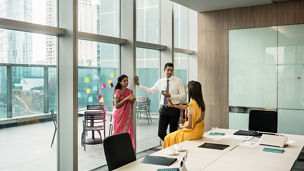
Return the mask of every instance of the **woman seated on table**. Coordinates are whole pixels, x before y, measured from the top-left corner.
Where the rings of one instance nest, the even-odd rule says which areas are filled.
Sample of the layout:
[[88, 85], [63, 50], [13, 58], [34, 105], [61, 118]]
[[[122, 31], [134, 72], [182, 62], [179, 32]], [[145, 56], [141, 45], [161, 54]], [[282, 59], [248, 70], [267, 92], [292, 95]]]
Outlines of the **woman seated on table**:
[[199, 82], [195, 81], [189, 81], [188, 84], [188, 89], [187, 94], [188, 92], [189, 101], [188, 105], [174, 105], [171, 101], [169, 97], [168, 99], [169, 105], [167, 106], [172, 107], [174, 107], [182, 110], [186, 110], [186, 121], [182, 126], [181, 124], [180, 129], [167, 135], [164, 140], [163, 147], [164, 148], [166, 148], [172, 145], [188, 140], [192, 140], [201, 139], [204, 133], [204, 126], [205, 108], [205, 104], [203, 98], [201, 85]]

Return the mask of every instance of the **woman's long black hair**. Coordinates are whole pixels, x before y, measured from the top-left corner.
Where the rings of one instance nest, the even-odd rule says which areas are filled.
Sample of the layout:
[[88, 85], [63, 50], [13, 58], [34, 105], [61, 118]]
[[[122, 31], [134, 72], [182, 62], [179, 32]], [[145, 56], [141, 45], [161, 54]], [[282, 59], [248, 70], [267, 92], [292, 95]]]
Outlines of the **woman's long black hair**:
[[117, 80], [117, 82], [114, 88], [114, 93], [117, 89], [121, 89], [122, 87], [120, 83], [120, 81], [121, 83], [124, 78], [128, 78], [128, 76], [124, 74], [123, 74], [119, 76]]
[[203, 99], [202, 88], [200, 83], [196, 81], [189, 81], [188, 84], [188, 88], [189, 94], [188, 99], [189, 97], [188, 101], [190, 102], [190, 98], [191, 99], [195, 100], [200, 108], [201, 108], [202, 112], [205, 112], [205, 104]]

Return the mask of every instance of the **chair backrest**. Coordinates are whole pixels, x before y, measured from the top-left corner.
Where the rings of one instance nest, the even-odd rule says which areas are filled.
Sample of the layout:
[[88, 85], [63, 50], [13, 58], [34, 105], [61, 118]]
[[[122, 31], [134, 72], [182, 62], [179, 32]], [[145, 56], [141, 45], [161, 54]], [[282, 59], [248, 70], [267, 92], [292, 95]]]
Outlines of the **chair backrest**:
[[138, 96], [136, 99], [136, 101], [140, 103], [144, 103], [147, 102], [147, 97], [145, 96]]
[[104, 106], [102, 105], [87, 105], [87, 110], [104, 110]]
[[276, 111], [269, 111], [255, 110], [251, 110], [249, 114], [249, 130], [266, 132], [270, 132], [277, 133], [278, 116]]
[[104, 144], [104, 150], [107, 163], [109, 171], [113, 170], [136, 160], [135, 152], [134, 152], [130, 136], [128, 133], [120, 133], [122, 134], [118, 134], [110, 136], [105, 138], [104, 141], [103, 146]]

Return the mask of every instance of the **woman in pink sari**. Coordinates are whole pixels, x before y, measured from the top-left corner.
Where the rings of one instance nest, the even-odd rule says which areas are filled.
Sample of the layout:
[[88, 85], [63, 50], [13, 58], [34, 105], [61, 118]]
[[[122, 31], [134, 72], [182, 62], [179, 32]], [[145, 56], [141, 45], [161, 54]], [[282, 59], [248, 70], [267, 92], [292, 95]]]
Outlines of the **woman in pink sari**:
[[132, 117], [131, 112], [132, 105], [135, 101], [136, 99], [133, 94], [132, 90], [131, 90], [127, 88], [128, 84], [128, 79], [127, 75], [122, 74], [124, 75], [119, 76], [117, 82], [116, 86], [115, 84], [113, 99], [114, 97], [113, 116], [113, 124], [114, 130], [113, 135], [126, 132], [129, 133], [132, 141], [133, 147], [135, 150], [134, 134]]

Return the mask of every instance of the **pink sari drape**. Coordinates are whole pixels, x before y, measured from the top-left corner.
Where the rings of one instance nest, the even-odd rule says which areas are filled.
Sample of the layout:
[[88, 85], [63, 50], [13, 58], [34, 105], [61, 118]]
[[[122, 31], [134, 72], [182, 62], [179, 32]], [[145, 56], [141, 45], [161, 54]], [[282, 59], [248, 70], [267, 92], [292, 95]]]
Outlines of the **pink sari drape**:
[[[114, 130], [113, 135], [126, 132], [130, 134], [131, 139], [133, 146], [134, 150], [135, 148], [134, 136], [133, 123], [131, 112], [132, 105], [131, 101], [127, 101], [125, 104], [118, 109], [117, 110], [115, 105], [113, 108], [113, 124]], [[124, 92], [119, 89], [117, 89], [114, 93], [114, 97], [119, 97], [121, 101], [131, 94], [133, 94], [132, 90], [131, 90], [127, 88], [125, 92]]]

